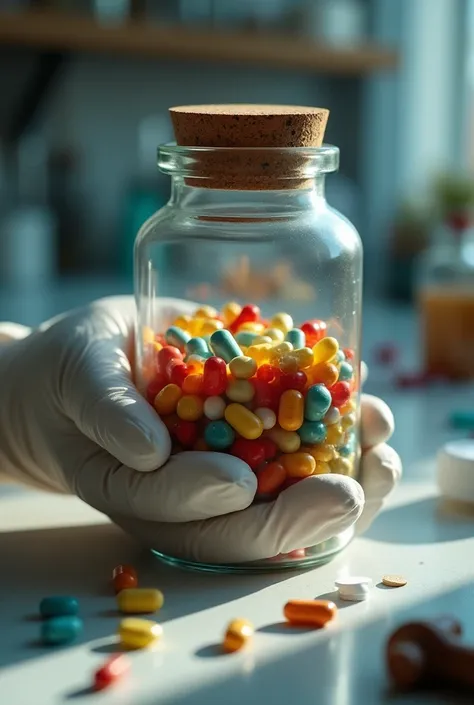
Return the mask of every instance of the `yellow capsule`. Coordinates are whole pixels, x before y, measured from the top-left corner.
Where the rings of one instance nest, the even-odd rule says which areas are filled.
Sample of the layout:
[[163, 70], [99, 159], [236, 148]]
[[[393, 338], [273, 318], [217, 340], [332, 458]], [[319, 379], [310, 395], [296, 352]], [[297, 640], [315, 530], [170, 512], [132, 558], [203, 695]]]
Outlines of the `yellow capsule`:
[[228, 399], [235, 402], [244, 403], [251, 401], [255, 393], [255, 387], [246, 379], [236, 379], [228, 383], [226, 390], [226, 395]]
[[293, 431], [287, 431], [278, 426], [266, 432], [266, 434], [277, 446], [280, 451], [284, 453], [293, 453], [299, 450], [301, 444], [301, 440], [299, 434]]
[[348, 475], [351, 473], [353, 464], [349, 459], [340, 456], [330, 461], [329, 465], [331, 472], [344, 475]]
[[341, 422], [341, 426], [343, 430], [345, 430], [349, 429], [355, 425], [356, 423], [356, 417], [355, 413], [352, 412], [342, 417]]
[[269, 360], [271, 364], [278, 364], [279, 360], [293, 351], [293, 345], [287, 341], [282, 342], [277, 344], [270, 347], [269, 352]]
[[134, 649], [145, 648], [152, 645], [160, 639], [163, 633], [163, 629], [160, 625], [153, 621], [139, 618], [126, 618], [120, 621], [119, 630], [119, 636], [122, 646], [129, 649]]
[[189, 330], [192, 321], [192, 317], [189, 315], [183, 314], [179, 316], [178, 316], [173, 323], [173, 325], [180, 328], [184, 330]]
[[117, 595], [117, 599], [118, 607], [121, 612], [137, 614], [142, 613], [151, 613], [159, 610], [163, 606], [164, 600], [163, 594], [159, 590], [150, 588], [128, 588], [120, 591]]
[[342, 429], [340, 424], [334, 424], [327, 427], [326, 443], [329, 445], [333, 445], [338, 446], [343, 442], [344, 438], [344, 432]]
[[295, 358], [300, 369], [304, 369], [310, 367], [313, 363], [314, 359], [314, 355], [312, 349], [307, 347], [294, 350], [290, 355]]
[[299, 368], [298, 363], [295, 357], [290, 353], [285, 355], [278, 360], [278, 366], [282, 372], [287, 373], [293, 373], [297, 372]]
[[257, 363], [251, 356], [239, 356], [232, 359], [229, 364], [229, 369], [232, 375], [237, 379], [241, 379], [246, 380], [253, 376], [257, 370]]
[[305, 372], [308, 378], [308, 382], [311, 384], [317, 384], [321, 383], [329, 387], [333, 386], [338, 380], [339, 374], [338, 368], [334, 364], [327, 362], [321, 362], [312, 366], [307, 370]]
[[205, 362], [205, 358], [197, 354], [190, 354], [186, 359], [186, 364], [191, 368], [193, 373], [198, 374], [203, 372]]
[[163, 347], [164, 346], [160, 343], [156, 341], [155, 340], [152, 344], [155, 353], [159, 352]]
[[234, 619], [228, 626], [225, 633], [223, 644], [223, 650], [229, 653], [237, 651], [247, 644], [252, 637], [254, 632], [254, 627], [248, 620], [242, 619]]
[[149, 327], [148, 326], [144, 326], [142, 330], [142, 338], [144, 345], [154, 343], [155, 339], [155, 334], [153, 330]]
[[329, 473], [332, 471], [328, 462], [320, 461], [316, 461], [316, 465], [315, 470], [313, 474], [316, 475]]
[[271, 347], [269, 344], [260, 344], [258, 345], [252, 345], [248, 347], [247, 352], [247, 356], [251, 357], [259, 365], [263, 364], [268, 361]]
[[268, 337], [270, 337], [272, 341], [276, 342], [276, 343], [285, 341], [284, 340], [285, 334], [281, 329], [277, 328], [269, 328], [264, 330], [263, 334]]
[[263, 434], [263, 424], [259, 417], [257, 416], [243, 405], [236, 403], [232, 403], [226, 407], [224, 415], [227, 422], [243, 437], [250, 440], [258, 438]]
[[287, 477], [307, 477], [315, 473], [316, 466], [316, 462], [311, 454], [303, 452], [292, 453], [284, 454], [280, 459], [287, 473]]
[[335, 448], [331, 445], [322, 444], [320, 445], [315, 445], [310, 447], [309, 451], [313, 457], [317, 462], [328, 462], [336, 457], [336, 453]]
[[262, 344], [269, 344], [271, 345], [275, 342], [268, 336], [264, 335], [260, 335], [255, 338], [252, 342], [253, 345]]
[[240, 313], [242, 308], [241, 305], [236, 302], [228, 302], [223, 306], [222, 311], [222, 315], [224, 322], [227, 327], [232, 324]]
[[319, 342], [315, 344], [313, 348], [314, 358], [314, 363], [316, 364], [320, 362], [329, 362], [334, 359], [339, 349], [339, 345], [337, 340], [332, 337], [323, 337]]
[[242, 323], [239, 327], [239, 331], [248, 331], [256, 333], [258, 335], [262, 335], [264, 329], [264, 325], [258, 322], [252, 322], [250, 321]]
[[224, 328], [223, 322], [217, 319], [203, 319], [203, 321], [200, 330], [200, 336], [210, 335], [217, 330], [220, 330]]
[[168, 384], [156, 395], [154, 402], [154, 407], [159, 415], [167, 415], [175, 412], [179, 401], [182, 395], [182, 391], [178, 385], [174, 384]]
[[288, 431], [296, 431], [302, 426], [304, 419], [304, 411], [305, 401], [302, 393], [294, 389], [288, 389], [280, 396], [278, 415], [278, 422], [281, 428]]
[[218, 311], [214, 307], [207, 305], [203, 305], [197, 309], [194, 313], [194, 317], [197, 318], [212, 319], [218, 317]]
[[347, 403], [340, 407], [340, 410], [341, 416], [344, 416], [355, 411], [356, 409], [356, 405], [354, 401], [350, 399]]
[[176, 410], [179, 418], [188, 421], [198, 421], [203, 415], [203, 400], [197, 394], [192, 394], [188, 395], [184, 395], [179, 399]]
[[271, 327], [276, 328], [282, 330], [285, 334], [294, 327], [293, 320], [289, 314], [285, 313], [276, 313], [271, 320]]

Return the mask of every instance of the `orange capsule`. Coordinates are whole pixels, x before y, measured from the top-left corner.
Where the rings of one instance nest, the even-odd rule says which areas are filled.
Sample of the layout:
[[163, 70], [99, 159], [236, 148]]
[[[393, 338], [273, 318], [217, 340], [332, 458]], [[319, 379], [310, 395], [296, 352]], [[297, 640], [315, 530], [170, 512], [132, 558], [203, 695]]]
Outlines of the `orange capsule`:
[[103, 666], [96, 671], [94, 677], [94, 690], [102, 690], [108, 687], [128, 673], [130, 669], [130, 663], [127, 657], [122, 654], [111, 656], [103, 665]]
[[127, 564], [118, 564], [113, 570], [112, 574], [112, 578], [114, 579], [120, 574], [127, 573], [134, 576], [136, 579], [137, 577], [137, 573], [135, 569], [131, 565]]
[[281, 395], [279, 405], [278, 418], [278, 422], [281, 428], [288, 431], [296, 431], [302, 426], [304, 419], [304, 407], [305, 403], [303, 394], [295, 389], [288, 389]]
[[131, 565], [120, 564], [114, 568], [112, 575], [113, 584], [115, 593], [118, 594], [121, 590], [129, 588], [136, 588], [138, 585], [138, 580], [136, 571]]
[[202, 391], [203, 379], [203, 375], [198, 373], [190, 373], [184, 380], [182, 386], [182, 390], [184, 394], [189, 395], [199, 395]]
[[324, 384], [329, 388], [337, 382], [339, 375], [338, 367], [330, 362], [320, 362], [317, 364], [304, 371], [305, 372], [311, 385], [320, 383]]
[[182, 392], [179, 386], [175, 384], [168, 384], [156, 395], [154, 402], [154, 406], [159, 415], [165, 415], [171, 414], [176, 411], [177, 406], [182, 394]]
[[257, 472], [257, 493], [262, 494], [273, 494], [284, 482], [287, 475], [284, 465], [280, 462], [274, 461], [263, 467]]
[[326, 600], [304, 600], [298, 599], [287, 602], [284, 608], [284, 616], [291, 624], [321, 628], [328, 622], [334, 619], [337, 614], [337, 607], [332, 601]]
[[248, 620], [242, 619], [234, 619], [228, 626], [224, 637], [223, 650], [229, 653], [237, 651], [247, 644], [253, 635], [254, 631], [254, 627]]
[[288, 477], [296, 478], [303, 478], [314, 474], [316, 467], [316, 462], [314, 458], [310, 453], [299, 452], [282, 455], [281, 460]]

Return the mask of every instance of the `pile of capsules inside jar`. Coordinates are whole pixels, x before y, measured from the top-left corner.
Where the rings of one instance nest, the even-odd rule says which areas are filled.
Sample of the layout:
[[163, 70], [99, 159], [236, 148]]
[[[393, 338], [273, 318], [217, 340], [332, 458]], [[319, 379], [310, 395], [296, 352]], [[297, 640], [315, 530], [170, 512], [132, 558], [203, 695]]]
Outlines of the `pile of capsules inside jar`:
[[327, 335], [327, 324], [320, 320], [309, 320], [296, 328], [290, 314], [278, 313], [270, 320], [262, 319], [258, 306], [229, 302], [220, 312], [209, 306], [199, 307], [192, 316], [180, 315], [166, 331], [157, 334], [150, 330], [145, 332], [147, 345], [152, 347], [154, 359], [154, 375], [147, 385], [147, 397], [166, 425], [173, 440], [173, 452], [188, 450], [209, 450], [229, 453], [242, 459], [256, 472], [258, 483], [257, 497], [272, 496], [308, 476], [330, 472], [351, 475], [355, 472], [357, 444], [356, 432], [357, 386], [352, 350], [340, 348], [337, 339]]

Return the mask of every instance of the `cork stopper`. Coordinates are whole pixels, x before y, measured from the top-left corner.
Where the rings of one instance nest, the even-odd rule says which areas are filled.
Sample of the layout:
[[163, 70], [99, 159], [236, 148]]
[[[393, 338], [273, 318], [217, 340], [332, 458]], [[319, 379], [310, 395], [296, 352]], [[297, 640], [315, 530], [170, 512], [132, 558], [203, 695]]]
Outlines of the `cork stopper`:
[[304, 166], [308, 158], [302, 153], [290, 152], [288, 148], [316, 148], [322, 145], [329, 112], [323, 108], [292, 106], [231, 104], [224, 105], [180, 106], [169, 109], [177, 143], [181, 146], [215, 148], [208, 151], [203, 150], [197, 158], [200, 172], [196, 179], [187, 179], [187, 183], [211, 188], [232, 189], [265, 189], [302, 188], [308, 186], [308, 179], [304, 172]]

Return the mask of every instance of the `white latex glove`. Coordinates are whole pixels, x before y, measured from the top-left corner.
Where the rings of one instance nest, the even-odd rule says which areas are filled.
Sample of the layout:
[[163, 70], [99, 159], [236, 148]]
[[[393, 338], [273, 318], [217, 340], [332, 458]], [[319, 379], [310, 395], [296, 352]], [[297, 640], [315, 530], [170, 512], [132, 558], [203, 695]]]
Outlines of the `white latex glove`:
[[[391, 412], [380, 400], [364, 397], [362, 416], [364, 446], [371, 446], [362, 459], [362, 481], [366, 490], [365, 512], [363, 488], [355, 480], [334, 474], [311, 477], [287, 489], [272, 503], [251, 505], [256, 491], [256, 476], [243, 461], [230, 455], [210, 452], [184, 452], [170, 457], [170, 439], [166, 427], [133, 385], [131, 373], [135, 305], [132, 297], [107, 298], [48, 322], [34, 331], [8, 323], [0, 327], [0, 477], [52, 491], [74, 493], [155, 549], [175, 556], [210, 562], [228, 562], [257, 560], [321, 542], [350, 527], [361, 516], [367, 526], [401, 473], [397, 454], [383, 443], [394, 429]], [[195, 308], [194, 303], [162, 298], [160, 313], [164, 322]]]

